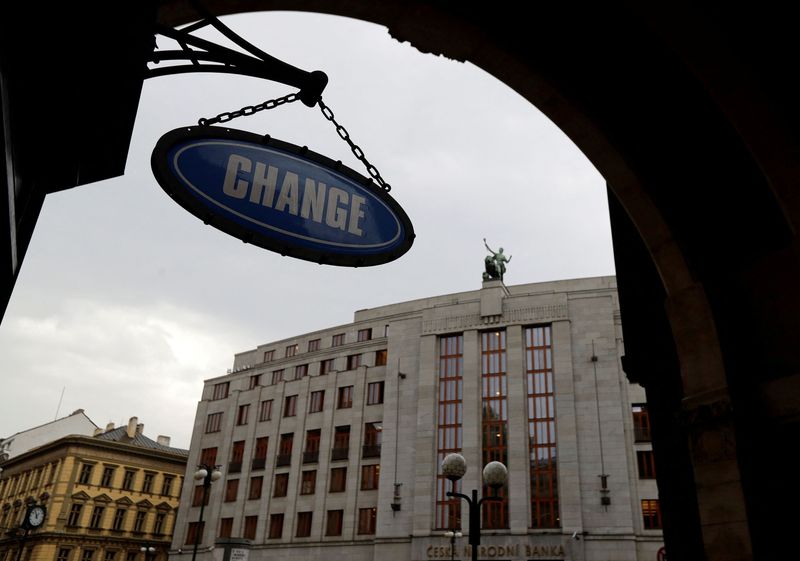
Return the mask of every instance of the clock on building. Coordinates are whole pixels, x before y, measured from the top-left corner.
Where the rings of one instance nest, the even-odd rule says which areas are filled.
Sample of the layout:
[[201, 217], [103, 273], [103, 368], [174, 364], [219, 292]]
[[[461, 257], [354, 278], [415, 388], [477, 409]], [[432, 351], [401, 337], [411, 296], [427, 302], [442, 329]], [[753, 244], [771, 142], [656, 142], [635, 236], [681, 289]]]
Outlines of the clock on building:
[[44, 522], [46, 512], [44, 507], [40, 505], [34, 505], [29, 508], [26, 515], [25, 520], [26, 526], [31, 529], [39, 528]]

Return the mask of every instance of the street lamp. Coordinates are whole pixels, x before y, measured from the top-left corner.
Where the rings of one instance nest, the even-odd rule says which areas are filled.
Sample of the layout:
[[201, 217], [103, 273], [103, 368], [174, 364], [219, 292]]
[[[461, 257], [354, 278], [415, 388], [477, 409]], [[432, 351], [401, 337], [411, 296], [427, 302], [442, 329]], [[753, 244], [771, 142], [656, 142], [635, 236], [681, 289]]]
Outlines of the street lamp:
[[202, 481], [203, 489], [203, 494], [199, 516], [198, 527], [198, 531], [195, 537], [193, 549], [192, 561], [195, 561], [200, 540], [201, 541], [204, 530], [203, 520], [204, 508], [208, 498], [208, 492], [212, 482], [217, 481], [222, 475], [218, 468], [221, 466], [217, 465], [209, 466], [201, 463], [194, 475], [194, 479], [198, 481]]
[[145, 555], [145, 561], [153, 561], [155, 558], [156, 548], [152, 546], [147, 547], [142, 545], [139, 550]]
[[450, 537], [450, 543], [451, 561], [455, 560], [455, 542], [456, 538], [459, 538], [463, 536], [462, 532], [458, 531], [454, 529], [455, 530], [448, 531], [444, 533], [445, 537]]
[[[445, 494], [449, 497], [457, 497], [467, 501], [469, 508], [469, 542], [471, 546], [471, 555], [472, 561], [478, 561], [478, 550], [480, 543], [481, 519], [481, 505], [486, 501], [501, 501], [502, 497], [491, 496], [478, 499], [478, 491], [473, 489], [470, 497], [464, 494], [455, 492], [456, 481], [460, 480], [466, 472], [467, 466], [464, 457], [456, 453], [451, 453], [446, 456], [442, 462], [442, 474], [452, 481], [453, 491]], [[506, 466], [500, 462], [495, 461], [488, 463], [483, 469], [483, 480], [495, 491], [506, 483], [508, 472]]]

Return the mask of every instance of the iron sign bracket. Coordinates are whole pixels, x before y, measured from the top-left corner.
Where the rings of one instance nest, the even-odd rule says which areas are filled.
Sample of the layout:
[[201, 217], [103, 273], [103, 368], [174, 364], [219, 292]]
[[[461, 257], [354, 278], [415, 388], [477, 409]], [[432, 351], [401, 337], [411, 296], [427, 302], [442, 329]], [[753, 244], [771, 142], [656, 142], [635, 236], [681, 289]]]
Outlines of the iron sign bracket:
[[[158, 50], [157, 45], [148, 61], [156, 66], [146, 68], [145, 78], [151, 78], [177, 74], [199, 72], [211, 72], [244, 75], [282, 83], [299, 89], [297, 96], [307, 107], [314, 107], [321, 98], [322, 93], [328, 82], [328, 76], [320, 70], [308, 72], [293, 66], [266, 53], [244, 39], [222, 23], [196, 1], [191, 3], [201, 17], [199, 21], [179, 29], [156, 23], [155, 33], [173, 40], [180, 45], [180, 49]], [[211, 26], [246, 53], [223, 46], [192, 34], [207, 26]], [[185, 64], [157, 65], [165, 61], [181, 61]]]

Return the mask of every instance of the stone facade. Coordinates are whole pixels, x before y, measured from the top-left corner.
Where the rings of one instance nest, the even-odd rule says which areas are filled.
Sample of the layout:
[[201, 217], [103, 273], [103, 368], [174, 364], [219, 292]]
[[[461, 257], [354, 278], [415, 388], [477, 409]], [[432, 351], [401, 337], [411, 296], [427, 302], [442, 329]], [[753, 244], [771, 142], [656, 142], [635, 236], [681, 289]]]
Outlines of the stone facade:
[[[645, 528], [641, 500], [658, 500], [655, 482], [647, 468], [644, 479], [636, 452], [649, 453], [651, 446], [634, 425], [632, 404], [644, 404], [644, 390], [628, 383], [620, 367], [623, 345], [615, 278], [601, 277], [505, 287], [500, 281], [486, 281], [481, 289], [357, 311], [354, 323], [275, 342], [236, 355], [230, 373], [206, 381], [197, 412], [188, 466], [200, 464], [203, 451], [215, 450], [223, 477], [210, 487], [210, 499], [204, 512], [205, 528], [198, 545], [198, 560], [211, 561], [221, 552], [212, 548], [216, 537], [244, 537], [251, 540], [250, 559], [342, 559], [395, 561], [469, 558], [467, 504], [461, 506], [463, 536], [456, 539], [454, 552], [436, 515], [438, 451], [437, 439], [440, 337], [462, 336], [462, 453], [469, 467], [462, 481], [463, 492], [482, 488], [482, 333], [505, 334], [507, 419], [508, 515], [503, 527], [482, 530], [480, 559], [614, 561], [654, 559], [663, 542], [659, 528]], [[546, 529], [533, 523], [526, 378], [525, 328], [547, 325], [551, 338], [557, 453], [558, 519]], [[199, 506], [192, 506], [197, 482], [186, 478], [170, 558], [189, 560], [193, 547], [191, 525], [199, 520]], [[350, 427], [349, 448], [345, 459], [334, 453], [337, 427]], [[318, 458], [305, 455], [308, 432], [320, 430]], [[346, 468], [344, 491], [331, 490], [332, 468]], [[380, 464], [377, 490], [365, 483], [365, 466]], [[266, 461], [253, 461], [257, 438], [268, 438]], [[380, 427], [379, 457], [371, 457], [374, 450], [368, 425]], [[311, 411], [312, 392], [325, 392], [321, 411]], [[342, 511], [341, 529], [328, 526], [329, 511]], [[292, 451], [279, 449], [282, 435], [293, 434]], [[315, 485], [311, 493], [302, 472], [315, 472]], [[352, 402], [340, 403], [342, 389], [351, 386]], [[283, 514], [283, 524], [278, 533], [271, 521]], [[376, 403], [374, 388], [382, 381], [382, 398]], [[289, 484], [276, 493], [276, 476]], [[364, 518], [375, 508], [374, 528]], [[289, 454], [283, 467], [278, 465], [278, 454]], [[258, 477], [261, 493], [250, 492]], [[272, 400], [269, 419], [263, 404]]]

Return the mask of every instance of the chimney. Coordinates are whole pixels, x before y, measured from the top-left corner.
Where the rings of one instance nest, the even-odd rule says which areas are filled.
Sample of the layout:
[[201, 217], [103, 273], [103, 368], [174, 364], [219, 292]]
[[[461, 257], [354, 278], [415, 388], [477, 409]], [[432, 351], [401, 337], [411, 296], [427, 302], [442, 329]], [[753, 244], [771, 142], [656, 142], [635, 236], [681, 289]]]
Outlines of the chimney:
[[137, 426], [138, 422], [138, 417], [131, 417], [127, 426], [127, 436], [130, 438], [134, 438], [136, 435]]
[[113, 422], [109, 422], [106, 427], [105, 432], [108, 432], [115, 429], [115, 423]]
[[171, 438], [170, 436], [158, 435], [157, 438], [157, 444], [169, 447], [170, 445]]
[[140, 435], [144, 433], [143, 432], [144, 424], [140, 423], [136, 425], [136, 435]]
[[103, 433], [104, 432], [104, 430], [98, 427], [94, 429], [94, 431], [93, 436], [97, 436]]

